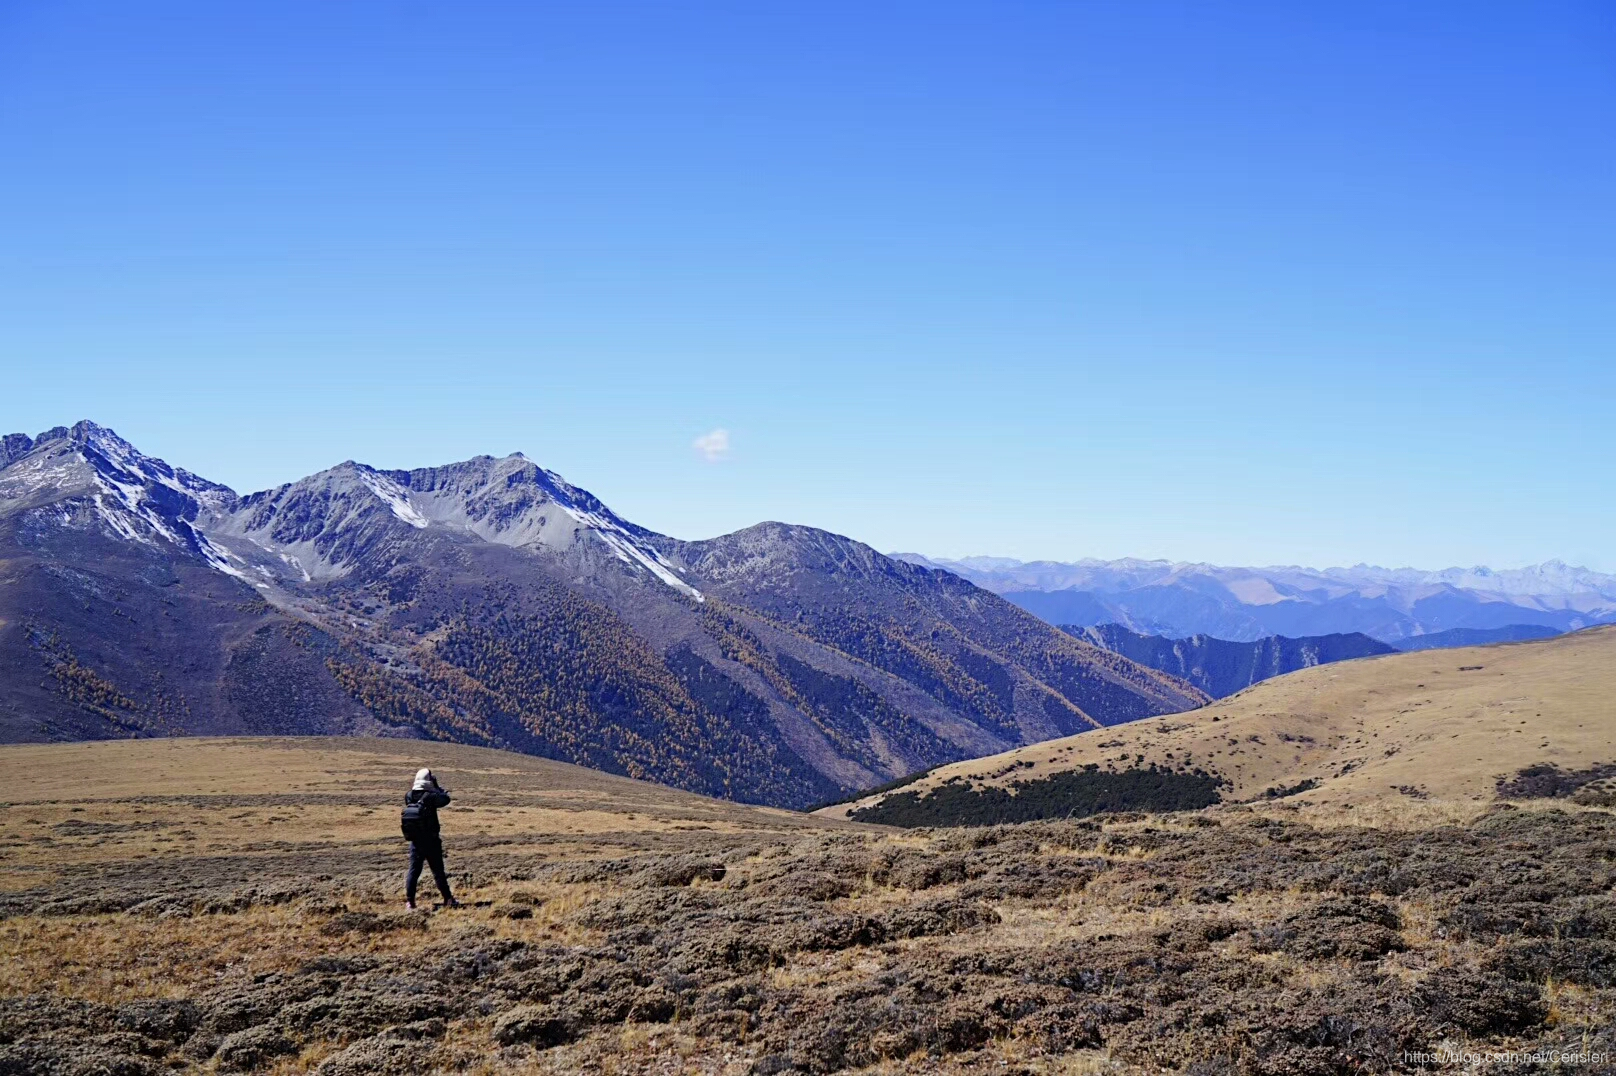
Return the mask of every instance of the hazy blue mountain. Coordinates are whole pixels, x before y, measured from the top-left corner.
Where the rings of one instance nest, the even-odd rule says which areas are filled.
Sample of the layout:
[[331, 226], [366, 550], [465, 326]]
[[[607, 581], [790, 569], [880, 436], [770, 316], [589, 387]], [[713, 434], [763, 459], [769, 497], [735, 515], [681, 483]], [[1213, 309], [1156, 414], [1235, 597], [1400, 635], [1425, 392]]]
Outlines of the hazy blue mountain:
[[1062, 590], [1053, 592], [1033, 591], [1013, 591], [1003, 595], [1015, 604], [1048, 622], [1060, 625], [1093, 625], [1116, 622], [1129, 617], [1124, 609], [1108, 603], [1103, 596], [1091, 591]]
[[811, 528], [768, 523], [705, 542], [681, 542], [621, 518], [598, 498], [518, 454], [405, 471], [348, 462], [275, 489], [244, 496], [142, 453], [107, 428], [84, 423], [0, 441], [0, 741], [182, 734], [356, 733], [433, 738], [508, 748], [748, 802], [802, 806], [947, 761], [1205, 703], [1193, 686], [1072, 637], [953, 574], [893, 560], [856, 541]]
[[1555, 562], [1502, 572], [1480, 567], [1434, 571], [1370, 567], [1316, 569], [1297, 567], [1249, 568], [1130, 559], [1115, 561], [1023, 562], [1001, 558], [930, 559], [914, 554], [895, 554], [903, 559], [954, 572], [1051, 622], [1089, 626], [1114, 622], [1143, 633], [1180, 637], [1203, 634], [1239, 642], [1275, 635], [1298, 637], [1360, 632], [1389, 643], [1452, 629], [1491, 630], [1522, 624], [1558, 633], [1616, 620], [1616, 577]]
[[1096, 626], [1065, 625], [1065, 631], [1134, 660], [1191, 682], [1209, 694], [1220, 698], [1237, 692], [1265, 679], [1320, 664], [1396, 652], [1392, 646], [1358, 632], [1301, 638], [1272, 636], [1253, 641], [1231, 641], [1200, 634], [1187, 638], [1172, 638], [1135, 632], [1115, 623]]
[[1404, 651], [1483, 645], [1494, 643], [1523, 641], [1545, 638], [1560, 634], [1556, 629], [1537, 625], [1515, 624], [1491, 629], [1458, 628], [1407, 638], [1397, 642], [1397, 649]]

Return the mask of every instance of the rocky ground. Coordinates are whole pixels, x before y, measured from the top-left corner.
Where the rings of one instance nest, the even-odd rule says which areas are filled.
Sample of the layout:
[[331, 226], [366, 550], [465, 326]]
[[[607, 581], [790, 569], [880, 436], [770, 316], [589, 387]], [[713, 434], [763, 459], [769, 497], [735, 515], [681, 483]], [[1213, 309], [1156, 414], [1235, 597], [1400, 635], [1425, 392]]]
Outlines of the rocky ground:
[[[52, 868], [8, 873], [0, 894], [0, 1074], [150, 1074], [170, 1071], [364, 1073], [1190, 1072], [1204, 1075], [1411, 1072], [1410, 1051], [1560, 1051], [1604, 1056], [1590, 1065], [1516, 1059], [1488, 1072], [1616, 1071], [1616, 815], [1600, 808], [1496, 806], [1458, 818], [1432, 808], [1403, 828], [1310, 821], [1285, 806], [903, 833], [849, 827], [798, 832], [682, 825], [571, 836], [449, 833], [451, 863], [466, 909], [408, 913], [401, 906], [398, 845], [325, 839], [187, 842], [185, 811], [119, 821], [45, 802], [4, 809], [7, 861]], [[276, 809], [271, 795], [189, 808], [221, 815]]]

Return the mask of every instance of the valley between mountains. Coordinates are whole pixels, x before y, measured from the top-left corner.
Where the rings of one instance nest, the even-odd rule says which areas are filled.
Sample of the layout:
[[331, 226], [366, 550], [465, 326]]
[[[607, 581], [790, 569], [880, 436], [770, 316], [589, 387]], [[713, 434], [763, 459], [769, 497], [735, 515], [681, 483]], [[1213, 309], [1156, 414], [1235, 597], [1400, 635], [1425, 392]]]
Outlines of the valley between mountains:
[[290, 484], [246, 496], [141, 452], [107, 428], [86, 423], [0, 440], [0, 742], [187, 735], [350, 734], [423, 738], [518, 751], [742, 802], [802, 808], [937, 765], [1206, 704], [1201, 689], [1065, 633], [953, 574], [889, 558], [854, 540], [812, 528], [770, 522], [707, 541], [679, 541], [623, 519], [593, 495], [517, 454], [399, 472], [348, 462]]

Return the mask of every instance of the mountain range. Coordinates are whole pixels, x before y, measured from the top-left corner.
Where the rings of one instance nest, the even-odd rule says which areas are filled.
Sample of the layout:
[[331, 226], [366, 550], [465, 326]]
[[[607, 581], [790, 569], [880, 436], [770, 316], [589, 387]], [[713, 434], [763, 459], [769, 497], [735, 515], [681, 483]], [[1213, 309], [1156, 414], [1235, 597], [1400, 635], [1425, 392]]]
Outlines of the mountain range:
[[1409, 637], [1396, 641], [1396, 649], [1406, 651], [1455, 648], [1505, 642], [1519, 642], [1547, 638], [1560, 634], [1556, 629], [1539, 625], [1517, 624], [1488, 629], [1456, 628]]
[[596, 497], [518, 454], [411, 470], [384, 470], [351, 461], [281, 487], [245, 495], [144, 454], [107, 428], [86, 423], [0, 439], [0, 742], [204, 734], [364, 734], [421, 737], [506, 748], [746, 802], [801, 807], [935, 765], [1107, 725], [1193, 708], [1209, 701], [1196, 687], [1066, 634], [954, 573], [893, 559], [851, 539], [808, 527], [769, 522], [707, 541], [683, 542], [622, 519]]
[[1224, 698], [1264, 680], [1317, 665], [1395, 652], [1394, 647], [1357, 632], [1298, 638], [1271, 636], [1250, 642], [1225, 640], [1202, 635], [1179, 639], [1135, 632], [1114, 623], [1097, 626], [1065, 625], [1066, 632], [1151, 667], [1184, 679], [1216, 698]]
[[1002, 596], [1051, 623], [1087, 626], [1115, 623], [1138, 632], [1175, 637], [1205, 634], [1226, 640], [1253, 641], [1274, 634], [1294, 637], [1359, 632], [1394, 645], [1413, 638], [1456, 629], [1498, 633], [1470, 638], [1472, 642], [1519, 638], [1522, 627], [1564, 632], [1616, 620], [1616, 577], [1552, 561], [1529, 568], [1495, 571], [1482, 567], [1433, 571], [1356, 566], [1351, 568], [1235, 567], [1138, 559], [1025, 562], [1003, 558], [932, 559], [918, 554], [893, 554], [897, 559], [952, 572]]

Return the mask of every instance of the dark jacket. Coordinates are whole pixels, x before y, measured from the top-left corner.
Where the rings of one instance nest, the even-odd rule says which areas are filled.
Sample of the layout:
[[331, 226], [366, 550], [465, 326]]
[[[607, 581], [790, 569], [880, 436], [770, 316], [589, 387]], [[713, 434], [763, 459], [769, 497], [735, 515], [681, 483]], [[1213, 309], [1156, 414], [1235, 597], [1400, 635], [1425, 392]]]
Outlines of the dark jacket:
[[451, 798], [448, 792], [440, 788], [413, 789], [405, 795], [405, 804], [420, 803], [422, 807], [421, 814], [421, 827], [423, 839], [434, 842], [439, 836], [439, 823], [436, 810], [451, 803]]

